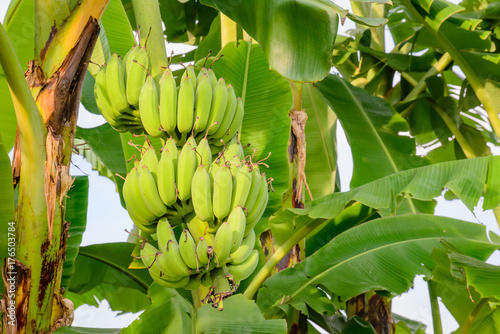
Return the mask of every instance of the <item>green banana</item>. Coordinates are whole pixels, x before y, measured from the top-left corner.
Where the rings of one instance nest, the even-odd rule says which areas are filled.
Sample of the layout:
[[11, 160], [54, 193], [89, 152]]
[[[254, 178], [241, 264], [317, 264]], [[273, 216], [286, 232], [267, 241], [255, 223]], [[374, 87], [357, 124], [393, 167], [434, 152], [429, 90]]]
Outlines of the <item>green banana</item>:
[[137, 167], [133, 167], [126, 177], [123, 187], [123, 194], [127, 209], [129, 213], [133, 212], [134, 216], [144, 221], [151, 221], [155, 220], [157, 216], [147, 207], [143, 199], [140, 191], [139, 180], [139, 172]]
[[252, 176], [250, 170], [250, 165], [247, 163], [239, 169], [234, 178], [234, 182], [232, 198], [231, 207], [233, 210], [237, 206], [244, 206], [249, 195], [252, 184]]
[[206, 67], [202, 67], [199, 72], [197, 76], [197, 86], [199, 86], [201, 78], [205, 75], [207, 75], [208, 78], [208, 71]]
[[207, 127], [210, 115], [212, 102], [212, 88], [210, 84], [210, 81], [207, 75], [204, 75], [199, 81], [196, 91], [196, 95], [195, 116], [199, 118], [196, 123], [194, 128], [194, 132], [197, 133], [204, 131]]
[[127, 59], [128, 64], [129, 62], [129, 68], [127, 65], [126, 72], [127, 79], [126, 82], [126, 88], [127, 100], [129, 104], [133, 106], [137, 109], [139, 108], [139, 99], [141, 90], [148, 75], [149, 62], [149, 58], [148, 51], [144, 48], [140, 47], [138, 51], [135, 54], [133, 58]]
[[156, 226], [153, 224], [150, 225], [150, 222], [146, 222], [135, 216], [135, 214], [129, 211], [130, 212], [128, 212], [131, 219], [138, 228], [142, 231], [148, 234], [152, 234], [156, 233]]
[[157, 187], [155, 179], [149, 170], [147, 166], [141, 166], [139, 173], [139, 184], [140, 192], [144, 201], [146, 205], [157, 217], [161, 217], [167, 213], [167, 208], [160, 198]]
[[215, 89], [213, 93], [212, 103], [210, 113], [207, 129], [208, 135], [214, 134], [219, 128], [222, 122], [226, 108], [228, 100], [228, 93], [227, 88], [225, 84], [225, 80], [221, 77], [217, 82]]
[[179, 240], [179, 248], [182, 258], [188, 267], [192, 269], [196, 269], [196, 271], [199, 271], [199, 265], [197, 257], [195, 241], [187, 229], [184, 229]]
[[214, 176], [214, 180], [213, 203], [213, 213], [219, 220], [223, 220], [230, 213], [231, 209], [231, 205], [233, 182], [233, 178], [229, 169], [226, 165], [222, 165], [218, 170]]
[[162, 276], [157, 275], [150, 272], [151, 277], [161, 286], [174, 289], [183, 288], [189, 283], [190, 277], [186, 276], [178, 280], [174, 281], [168, 280], [166, 279]]
[[259, 193], [261, 181], [261, 177], [259, 168], [257, 164], [253, 164], [252, 167], [251, 175], [252, 179], [252, 183], [249, 194], [246, 201], [244, 206], [248, 211], [249, 213], [254, 206], [256, 202], [257, 197]]
[[207, 139], [206, 138], [202, 138], [196, 148], [197, 156], [197, 165], [203, 165], [207, 171], [208, 171], [211, 166], [212, 162], [212, 154], [210, 146]]
[[217, 267], [223, 266], [227, 261], [228, 256], [229, 256], [232, 245], [232, 231], [231, 227], [227, 222], [223, 222], [217, 231], [215, 236], [213, 249], [214, 253], [217, 262]]
[[182, 256], [172, 228], [167, 218], [163, 217], [158, 221], [157, 230], [157, 234], [159, 250], [162, 252], [163, 256], [158, 258], [160, 266], [164, 268], [167, 275], [177, 277], [181, 277], [190, 275], [190, 270], [182, 258]]
[[207, 242], [206, 242], [204, 237], [199, 237], [199, 241], [196, 246], [196, 253], [198, 261], [201, 265], [207, 265], [209, 262], [210, 258], [208, 252], [208, 247]]
[[244, 114], [244, 110], [243, 101], [240, 96], [237, 99], [237, 103], [236, 110], [234, 114], [234, 116], [227, 132], [223, 134], [222, 138], [224, 142], [233, 138], [240, 129], [243, 120]]
[[120, 113], [114, 109], [109, 98], [107, 90], [107, 84], [106, 75], [107, 69], [106, 65], [102, 65], [96, 75], [95, 79], [94, 92], [96, 103], [104, 118], [111, 124], [111, 122], [116, 122], [120, 117]]
[[106, 76], [107, 91], [111, 102], [114, 108], [121, 113], [129, 111], [130, 107], [128, 103], [126, 95], [125, 82], [125, 72], [121, 58], [115, 52], [110, 59], [107, 65]]
[[237, 250], [230, 254], [229, 259], [228, 257], [228, 262], [232, 264], [240, 264], [244, 262], [250, 255], [254, 247], [256, 238], [255, 231], [251, 228], [248, 234], [243, 240], [241, 244]]
[[218, 81], [216, 76], [214, 72], [210, 67], [207, 71], [207, 72], [210, 82], [213, 92], [215, 92], [215, 89], [217, 85], [217, 81]]
[[157, 180], [158, 168], [158, 164], [159, 164], [156, 152], [153, 146], [149, 144], [150, 143], [146, 141], [142, 155], [142, 157], [140, 161], [139, 166], [147, 166], [150, 172], [153, 176], [155, 178], [155, 182]]
[[203, 221], [208, 221], [212, 220], [213, 216], [212, 205], [212, 189], [210, 177], [208, 173], [203, 165], [199, 165], [194, 174], [192, 179], [191, 186], [191, 194], [193, 207], [196, 214], [199, 219]]
[[160, 276], [161, 272], [161, 271], [158, 266], [154, 266], [158, 261], [158, 259], [157, 259], [160, 254], [159, 250], [149, 243], [145, 243], [141, 250], [140, 251], [140, 256], [142, 261], [147, 268], [152, 272]]
[[178, 196], [181, 201], [185, 201], [191, 197], [191, 182], [194, 174], [196, 170], [196, 154], [193, 147], [192, 142], [188, 140], [184, 145], [178, 159], [177, 178]]
[[141, 48], [139, 45], [135, 45], [130, 49], [124, 57], [123, 60], [123, 64], [125, 71], [125, 76], [130, 71], [133, 60]]
[[160, 85], [160, 121], [161, 125], [169, 134], [174, 135], [176, 130], [177, 122], [177, 89], [175, 79], [170, 68], [167, 68], [161, 78], [159, 83]]
[[246, 229], [245, 236], [249, 233], [248, 231], [252, 229], [258, 222], [262, 216], [266, 208], [268, 201], [269, 197], [268, 192], [268, 186], [266, 177], [264, 173], [261, 176], [259, 193], [253, 207], [249, 212], [246, 219], [247, 225]]
[[177, 103], [177, 127], [179, 132], [183, 134], [189, 133], [193, 129], [194, 119], [195, 95], [194, 88], [191, 81], [187, 76], [181, 83], [179, 90], [178, 98]]
[[148, 134], [154, 137], [159, 137], [163, 135], [163, 133], [160, 128], [159, 105], [158, 93], [154, 79], [151, 75], [148, 75], [146, 81], [141, 90], [139, 100], [139, 107], [141, 119], [144, 128]]
[[226, 143], [225, 149], [223, 154], [226, 161], [233, 161], [234, 163], [238, 162], [238, 166], [240, 163], [244, 158], [244, 153], [243, 148], [238, 138], [238, 136], [234, 135], [228, 143]]
[[167, 150], [170, 154], [170, 158], [171, 158], [174, 165], [174, 169], [176, 176], [177, 174], [178, 156], [178, 152], [175, 140], [171, 137], [167, 139], [164, 145], [163, 150]]
[[187, 222], [187, 226], [191, 234], [195, 240], [200, 240], [203, 236], [208, 246], [213, 246], [214, 242], [214, 238], [212, 234], [208, 232], [209, 228], [208, 222], [202, 222], [194, 213], [188, 217]]
[[228, 97], [227, 103], [223, 118], [221, 123], [217, 131], [213, 135], [214, 138], [220, 138], [227, 134], [235, 114], [237, 106], [237, 98], [235, 94], [233, 86], [229, 84], [227, 87]]
[[[172, 155], [170, 151], [165, 146], [163, 149], [160, 160], [158, 164], [158, 190], [160, 197], [165, 205], [170, 206], [176, 202], [177, 198], [176, 180], [174, 163], [172, 159]], [[177, 154], [177, 150], [175, 148], [175, 154]]]
[[239, 282], [245, 279], [251, 275], [257, 266], [259, 261], [259, 255], [257, 250], [253, 250], [250, 255], [245, 261], [240, 264], [234, 265], [227, 265], [227, 268], [230, 274], [233, 275], [235, 281]]
[[216, 175], [219, 170], [221, 166], [220, 164], [220, 160], [218, 157], [210, 166], [209, 170], [208, 171], [211, 178], [211, 179], [213, 185], [215, 175]]
[[246, 218], [242, 206], [239, 205], [233, 209], [227, 220], [228, 224], [231, 226], [232, 232], [232, 244], [230, 252], [231, 253], [235, 252], [241, 244], [245, 232], [246, 224]]
[[163, 254], [160, 254], [158, 250], [153, 246], [147, 243], [140, 252], [141, 258], [143, 262], [146, 266], [152, 278], [159, 284], [166, 287], [173, 288], [180, 288], [186, 285], [189, 281], [189, 276], [185, 276], [178, 279], [168, 276], [163, 270], [159, 263], [159, 258], [163, 257]]
[[186, 78], [190, 78], [189, 79], [191, 82], [193, 88], [196, 89], [197, 85], [197, 78], [194, 69], [194, 65], [190, 64], [186, 66], [186, 69], [183, 74], [181, 78], [181, 81]]

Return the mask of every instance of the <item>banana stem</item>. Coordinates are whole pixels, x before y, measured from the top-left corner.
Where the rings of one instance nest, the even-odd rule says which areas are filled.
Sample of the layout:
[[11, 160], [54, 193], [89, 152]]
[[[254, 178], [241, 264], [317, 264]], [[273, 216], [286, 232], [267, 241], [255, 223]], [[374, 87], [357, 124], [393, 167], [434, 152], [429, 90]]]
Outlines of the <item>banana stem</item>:
[[474, 152], [466, 139], [457, 127], [455, 123], [445, 111], [438, 105], [433, 101], [431, 103], [438, 114], [443, 120], [450, 130], [455, 137], [467, 158], [474, 158], [477, 156]]
[[249, 299], [253, 298], [258, 289], [271, 273], [274, 268], [289, 251], [298, 243], [303, 239], [312, 231], [319, 226], [326, 220], [323, 219], [315, 219], [307, 225], [303, 227], [299, 230], [286, 241], [281, 247], [276, 250], [274, 254], [269, 260], [261, 269], [254, 278], [245, 291], [243, 295]]
[[200, 289], [199, 287], [198, 289], [192, 290], [193, 308], [194, 306], [195, 311], [202, 306], [201, 302], [201, 298]]
[[[450, 117], [441, 107], [431, 100], [431, 103], [438, 114], [442, 119], [455, 137], [458, 143], [462, 149], [467, 158], [472, 158], [477, 157], [468, 142], [454, 122]], [[424, 75], [424, 77], [418, 82], [412, 77], [407, 73], [402, 73], [402, 76], [411, 84], [415, 86], [414, 88], [407, 97], [404, 101], [410, 101], [416, 98], [426, 87], [425, 80], [429, 73], [439, 70], [441, 66], [447, 67], [443, 64], [448, 60], [446, 58], [441, 65], [437, 65], [437, 63], [432, 67], [436, 69], [434, 70], [432, 69]], [[401, 116], [406, 117], [412, 109], [408, 108], [400, 114]], [[444, 55], [441, 59], [445, 58]]]
[[484, 298], [479, 301], [479, 302], [474, 308], [465, 321], [460, 332], [460, 334], [468, 334], [471, 327], [477, 316], [481, 310], [487, 303], [489, 300], [489, 298]]
[[15, 109], [17, 121], [19, 129], [21, 144], [21, 151], [24, 156], [23, 164], [27, 162], [33, 162], [39, 166], [43, 166], [45, 159], [45, 150], [40, 148], [40, 143], [45, 143], [46, 129], [44, 125], [43, 120], [34, 100], [27, 82], [24, 76], [24, 73], [3, 25], [0, 22], [0, 48], [3, 52], [0, 52], [0, 64], [2, 67], [9, 86]]
[[290, 81], [290, 85], [292, 93], [293, 99], [293, 109], [297, 111], [302, 110], [302, 83], [294, 82]]
[[137, 25], [139, 27], [140, 39], [140, 44], [147, 47], [151, 63], [151, 73], [157, 82], [163, 71], [162, 67], [168, 67], [168, 58], [167, 56], [160, 12], [158, 0], [132, 0], [133, 9]]
[[417, 96], [425, 90], [426, 86], [426, 79], [439, 73], [443, 71], [451, 62], [452, 58], [447, 51], [429, 70], [419, 81], [408, 95], [403, 101], [403, 102], [407, 101], [411, 101], [417, 98]]
[[433, 325], [433, 329], [435, 334], [442, 334], [442, 327], [440, 314], [438, 300], [437, 290], [436, 283], [430, 280], [427, 282], [428, 284], [429, 295], [431, 306]]

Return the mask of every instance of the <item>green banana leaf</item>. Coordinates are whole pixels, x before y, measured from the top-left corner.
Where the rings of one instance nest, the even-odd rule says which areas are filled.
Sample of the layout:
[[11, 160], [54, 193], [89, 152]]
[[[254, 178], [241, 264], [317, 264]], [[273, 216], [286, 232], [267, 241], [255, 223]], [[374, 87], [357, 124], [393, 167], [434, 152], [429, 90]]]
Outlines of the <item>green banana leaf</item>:
[[[477, 291], [474, 286], [468, 284], [469, 282], [463, 274], [453, 270], [452, 258], [455, 253], [441, 249], [435, 249], [432, 255], [433, 260], [436, 265], [431, 276], [431, 280], [435, 283], [438, 295], [445, 306], [455, 319], [459, 325], [463, 324], [475, 307], [477, 302], [481, 299], [481, 295]], [[477, 316], [482, 317], [491, 311], [492, 308], [485, 306]], [[491, 279], [486, 280], [491, 282]], [[484, 263], [479, 261], [477, 262]]]
[[[365, 321], [358, 316], [357, 315], [353, 316], [348, 319], [343, 315], [336, 314], [329, 316], [325, 313], [321, 314], [318, 313], [313, 310], [308, 309], [309, 313], [309, 319], [328, 333], [339, 334], [349, 334], [353, 333], [366, 334], [374, 334], [376, 333], [371, 324]], [[314, 333], [320, 333], [319, 331]]]
[[107, 168], [113, 173], [118, 173], [124, 175], [127, 173], [126, 161], [123, 156], [123, 152], [119, 152], [115, 147], [121, 147], [122, 143], [120, 137], [120, 133], [116, 132], [108, 123], [102, 125], [94, 128], [82, 128], [78, 127], [75, 136], [82, 139], [88, 143], [88, 145], [92, 150], [100, 159], [103, 164]]
[[110, 53], [111, 54], [116, 53], [123, 58], [130, 48], [135, 44], [134, 37], [131, 26], [121, 1], [119, 0], [110, 0], [102, 17], [101, 22], [106, 35], [106, 40]]
[[391, 316], [395, 322], [395, 334], [425, 334], [426, 325], [418, 321], [413, 320], [399, 315], [392, 312]]
[[[499, 168], [500, 157], [492, 156], [441, 163], [412, 169], [388, 176], [354, 189], [348, 192], [325, 196], [313, 202], [311, 208], [305, 210], [310, 217], [330, 219], [336, 216], [349, 200], [356, 200], [368, 206], [379, 209], [388, 208], [395, 205], [392, 198], [404, 193], [412, 198], [427, 201], [439, 196], [444, 188], [447, 188], [460, 198], [471, 211], [483, 193], [483, 188], [485, 184], [489, 187], [499, 180], [486, 179], [488, 171], [492, 172]], [[489, 207], [483, 206], [485, 210], [498, 206], [499, 202], [491, 202]], [[291, 209], [297, 213], [302, 211]]]
[[[498, 206], [500, 199], [497, 190], [493, 188], [498, 180], [493, 177], [487, 179], [487, 175], [497, 175], [496, 171], [500, 163], [500, 157], [491, 156], [486, 157], [455, 161], [431, 165], [412, 169], [394, 174], [377, 180], [343, 193], [336, 193], [319, 198], [312, 202], [311, 206], [305, 209], [285, 209], [274, 214], [269, 220], [269, 225], [278, 244], [282, 244], [310, 225], [318, 226], [338, 216], [352, 200], [382, 212], [398, 213], [398, 207], [403, 197], [407, 197], [421, 201], [431, 201], [436, 197], [440, 196], [443, 188], [447, 188], [460, 198], [471, 211], [475, 207], [483, 193], [483, 188], [486, 183], [486, 190], [485, 196], [491, 199], [483, 203], [483, 209], [487, 210]], [[488, 189], [491, 189], [492, 197], [488, 193]], [[469, 173], [472, 169], [475, 173]]]
[[[336, 122], [337, 118], [324, 98], [312, 84], [303, 84], [303, 108], [309, 117], [305, 128], [307, 145], [306, 150], [307, 160], [305, 170], [308, 182], [313, 198], [320, 197], [334, 192], [336, 188], [340, 190], [340, 181], [337, 176]], [[306, 193], [306, 200], [310, 199]]]
[[486, 334], [495, 333], [500, 327], [500, 309], [499, 307], [485, 316], [480, 318], [475, 321], [470, 330], [470, 333], [479, 334]]
[[146, 308], [150, 303], [146, 295], [149, 286], [152, 280], [147, 270], [133, 269], [128, 269], [131, 259], [131, 255], [135, 244], [123, 242], [91, 245], [92, 246], [81, 247], [75, 263], [75, 271], [66, 296], [72, 300], [76, 307], [83, 304], [97, 306], [96, 298], [100, 300], [107, 299], [112, 310], [126, 312], [137, 312]]
[[201, 0], [202, 3], [215, 7], [238, 24], [263, 47], [270, 68], [289, 80], [304, 82], [315, 82], [321, 80], [329, 73], [331, 66], [331, 56], [337, 32], [339, 20], [337, 10], [343, 10], [330, 1], [316, 0], [281, 0], [271, 1], [247, 0], [243, 1], [221, 0]]
[[[500, 285], [498, 284], [500, 277], [500, 266], [489, 264], [468, 256], [454, 252], [455, 253], [448, 254], [451, 262], [451, 272], [456, 277], [461, 277], [467, 281], [467, 286], [473, 286], [480, 295], [481, 298], [491, 298], [500, 301]], [[480, 299], [476, 299], [477, 302]]]
[[270, 211], [275, 210], [281, 205], [281, 196], [288, 188], [288, 173], [282, 172], [288, 170], [286, 149], [288, 141], [290, 128], [290, 121], [287, 115], [292, 104], [292, 98], [288, 82], [275, 73], [269, 70], [264, 54], [259, 45], [249, 43], [244, 41], [240, 41], [237, 48], [234, 43], [229, 43], [221, 52], [225, 56], [213, 64], [212, 68], [218, 77], [223, 77], [227, 84], [232, 84], [236, 95], [243, 99], [245, 112], [240, 140], [242, 145], [251, 144], [249, 148], [245, 150], [245, 155], [253, 155], [253, 149], [257, 149], [253, 162], [266, 158], [269, 152], [273, 153], [265, 162], [270, 168], [261, 167], [261, 172], [265, 172], [268, 177], [274, 177], [273, 187], [275, 192], [270, 194], [268, 207]]
[[398, 135], [398, 132], [409, 131], [408, 123], [391, 107], [390, 103], [381, 98], [368, 94], [365, 90], [353, 86], [337, 75], [330, 75], [316, 85], [340, 120], [348, 138], [352, 151], [354, 168], [351, 186], [353, 188], [393, 173], [412, 168], [419, 167], [426, 164], [425, 160], [415, 155], [415, 143], [413, 138]]
[[166, 288], [159, 285], [155, 281], [149, 289], [148, 295], [151, 300], [151, 305], [131, 324], [126, 328], [122, 330], [121, 334], [155, 334], [159, 333], [166, 334], [192, 333], [192, 323], [191, 316], [193, 313], [192, 305], [187, 301], [174, 289]]
[[76, 176], [68, 193], [65, 208], [65, 221], [70, 222], [68, 233], [68, 237], [66, 243], [66, 251], [65, 260], [63, 264], [63, 270], [61, 282], [61, 286], [67, 289], [75, 272], [75, 261], [78, 254], [83, 234], [86, 228], [89, 186], [88, 176]]
[[223, 333], [245, 333], [252, 334], [256, 333], [277, 334], [282, 334], [287, 333], [286, 323], [285, 319], [265, 319], [258, 307], [253, 301], [247, 299], [240, 294], [236, 294], [228, 298], [224, 301], [224, 309], [222, 312], [210, 305], [204, 305], [197, 310], [196, 317], [196, 334]]
[[217, 17], [218, 12], [212, 8], [204, 5], [197, 1], [180, 1], [160, 0], [160, 11], [162, 20], [165, 25], [164, 33], [169, 43], [178, 43], [199, 44], [209, 32], [211, 25]]
[[[432, 259], [432, 252], [434, 248], [451, 247], [462, 253], [483, 261], [487, 259], [500, 245], [500, 237], [491, 232], [487, 235], [485, 226], [444, 217], [422, 214], [412, 214], [376, 219], [350, 229], [339, 235], [303, 262], [270, 277], [259, 291], [257, 300], [261, 309], [266, 310], [272, 307], [280, 307], [284, 304], [288, 304], [304, 312], [306, 304], [319, 313], [324, 311], [318, 307], [317, 296], [311, 296], [312, 291], [325, 291], [333, 298], [344, 301], [362, 293], [373, 290], [382, 290], [394, 295], [401, 294], [410, 288], [416, 275], [430, 275], [435, 265]], [[318, 285], [323, 290], [317, 290]]]
[[[198, 46], [198, 48], [194, 50], [194, 58], [193, 60], [197, 61], [208, 56], [210, 50], [212, 55], [218, 54], [221, 49], [221, 37], [220, 18], [219, 14], [212, 22], [209, 32], [206, 37], [202, 40]], [[178, 64], [178, 61], [174, 62]]]
[[352, 227], [373, 219], [379, 218], [380, 216], [375, 209], [365, 206], [360, 203], [356, 203], [346, 207], [340, 214], [333, 219], [327, 220], [306, 236], [306, 256], [309, 256], [318, 250], [336, 236]]

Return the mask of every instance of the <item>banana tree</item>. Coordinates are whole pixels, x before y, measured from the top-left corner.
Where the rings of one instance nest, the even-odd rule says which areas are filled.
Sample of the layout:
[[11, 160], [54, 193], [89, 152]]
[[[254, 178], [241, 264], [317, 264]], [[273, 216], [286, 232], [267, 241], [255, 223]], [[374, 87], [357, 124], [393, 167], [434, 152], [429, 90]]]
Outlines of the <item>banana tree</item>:
[[[471, 210], [483, 199], [483, 210], [496, 209], [500, 203], [500, 160], [491, 154], [490, 147], [498, 145], [497, 113], [493, 102], [498, 88], [498, 5], [486, 2], [458, 6], [445, 1], [352, 2], [353, 14], [331, 1], [280, 0], [268, 1], [191, 0], [105, 1], [64, 1], [48, 4], [21, 0], [12, 3], [4, 23], [1, 61], [4, 71], [2, 93], [12, 95], [13, 105], [5, 105], [0, 175], [5, 191], [1, 191], [2, 243], [15, 233], [15, 253], [5, 246], [3, 332], [16, 332], [9, 322], [9, 306], [16, 307], [17, 332], [118, 333], [120, 329], [87, 329], [71, 327], [72, 305], [95, 304], [95, 298], [108, 300], [113, 310], [144, 313], [121, 333], [247, 332], [252, 333], [357, 333], [425, 333], [425, 325], [398, 315], [389, 300], [409, 290], [416, 275], [424, 275], [429, 287], [434, 333], [442, 333], [438, 302], [439, 297], [459, 324], [461, 333], [489, 333], [499, 326], [497, 304], [500, 292], [493, 283], [499, 270], [485, 261], [500, 245], [500, 237], [477, 224], [434, 215], [435, 200], [445, 189], [448, 197], [459, 199]], [[128, 132], [118, 132], [109, 123], [86, 129], [75, 126], [79, 101], [92, 113], [101, 114], [94, 95], [99, 67], [109, 62], [113, 53], [124, 57], [133, 45], [136, 31], [140, 45], [148, 44], [152, 65], [150, 74], [157, 79], [169, 65], [180, 83], [182, 72], [172, 65], [191, 62], [203, 64], [210, 49], [217, 60], [210, 65], [217, 77], [224, 77], [246, 108], [239, 139], [255, 162], [265, 159], [266, 173], [274, 179], [266, 211], [254, 229], [260, 259], [256, 269], [225, 302], [222, 312], [205, 302], [203, 288], [192, 290], [162, 286], [153, 280], [137, 254], [147, 239], [131, 236], [127, 242], [79, 246], [84, 228], [89, 183], [84, 176], [72, 180], [67, 171], [73, 147], [102, 175], [113, 181], [124, 206], [123, 180], [135, 165], [130, 159], [145, 140]], [[354, 170], [349, 191], [341, 193], [337, 167], [336, 124], [342, 124], [352, 152]], [[192, 52], [167, 58], [165, 41], [197, 46]], [[338, 23], [350, 19], [358, 25], [352, 36], [337, 36]], [[31, 22], [36, 19], [24, 36], [15, 28], [21, 22]], [[389, 51], [384, 43], [387, 32], [396, 46]], [[20, 65], [33, 58], [24, 79]], [[14, 286], [9, 280], [13, 269], [19, 273]], [[466, 78], [454, 72], [452, 65], [459, 65]], [[14, 158], [11, 165], [6, 153], [14, 147]], [[16, 289], [15, 303], [8, 295], [13, 285]], [[159, 149], [161, 140], [150, 138], [151, 144]], [[35, 49], [35, 55], [22, 51]]]

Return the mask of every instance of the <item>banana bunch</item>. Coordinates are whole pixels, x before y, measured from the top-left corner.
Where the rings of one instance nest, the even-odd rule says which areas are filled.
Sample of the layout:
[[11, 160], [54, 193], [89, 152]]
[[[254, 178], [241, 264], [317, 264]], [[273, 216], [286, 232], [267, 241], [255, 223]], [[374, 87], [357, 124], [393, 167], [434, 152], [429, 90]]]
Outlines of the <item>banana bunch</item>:
[[139, 134], [143, 132], [144, 128], [142, 120], [144, 117], [139, 110], [140, 97], [143, 93], [143, 104], [146, 105], [152, 100], [154, 100], [154, 95], [151, 85], [151, 80], [145, 80], [148, 76], [149, 58], [148, 51], [139, 45], [130, 49], [123, 60], [117, 54], [113, 54], [107, 64], [102, 65], [95, 77], [95, 81], [94, 92], [96, 103], [106, 121], [116, 130], [120, 132], [124, 132], [129, 131], [135, 134]]
[[240, 282], [250, 276], [259, 262], [258, 251], [253, 248], [257, 239], [253, 228], [263, 215], [268, 199], [268, 181], [264, 173], [260, 173], [259, 166], [262, 162], [253, 163], [251, 158], [244, 158], [243, 149], [236, 135], [212, 163], [213, 156], [207, 137], [202, 138], [198, 143], [192, 135], [178, 151], [173, 138], [166, 140], [159, 159], [154, 149], [147, 140], [142, 149], [141, 158], [127, 176], [123, 189], [125, 202], [131, 218], [142, 231], [153, 236], [157, 246], [145, 242], [140, 251], [140, 257], [154, 280], [164, 286], [173, 288], [196, 289], [202, 285], [210, 289], [204, 300], [221, 309], [225, 298], [235, 292]]
[[228, 142], [240, 128], [244, 114], [243, 100], [237, 97], [231, 84], [226, 85], [224, 78], [217, 79], [212, 69], [203, 67], [197, 74], [193, 65], [187, 66], [178, 86], [171, 69], [167, 67], [158, 82], [150, 75], [150, 63], [147, 49], [138, 45], [130, 49], [123, 60], [116, 54], [113, 54], [108, 63], [101, 67], [95, 78], [94, 92], [97, 105], [106, 121], [116, 130], [122, 132], [129, 131], [136, 134], [144, 132], [153, 137], [166, 138], [168, 134], [180, 144], [185, 143], [190, 133], [199, 140], [204, 136], [213, 144], [220, 146], [222, 140]]
[[[256, 239], [255, 232], [251, 229], [245, 238], [237, 238], [236, 244], [233, 239], [236, 232], [229, 221], [221, 224], [215, 234], [209, 232], [205, 226], [206, 222], [201, 221], [193, 214], [188, 224], [188, 229], [179, 230], [180, 235], [177, 239], [174, 229], [165, 216], [159, 219], [156, 228], [157, 248], [150, 243], [142, 242], [139, 257], [147, 268], [152, 278], [160, 285], [171, 288], [183, 288], [187, 290], [197, 289], [202, 285], [210, 289], [204, 301], [211, 303], [222, 311], [224, 299], [236, 291], [240, 281], [250, 276], [257, 266], [259, 258], [257, 250], [253, 250]], [[233, 216], [244, 214], [240, 206]]]

